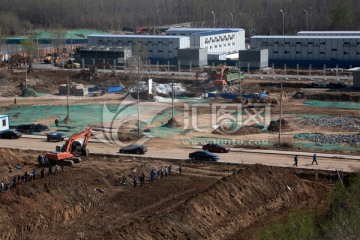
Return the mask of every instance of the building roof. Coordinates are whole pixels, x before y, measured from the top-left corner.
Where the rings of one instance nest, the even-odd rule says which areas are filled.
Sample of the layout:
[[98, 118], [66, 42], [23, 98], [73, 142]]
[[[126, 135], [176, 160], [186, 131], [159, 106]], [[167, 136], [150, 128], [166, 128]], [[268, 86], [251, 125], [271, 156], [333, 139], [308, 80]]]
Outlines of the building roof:
[[201, 32], [210, 31], [225, 30], [225, 29], [229, 30], [240, 31], [244, 31], [244, 29], [238, 28], [193, 28], [180, 27], [176, 28], [171, 28], [165, 31], [168, 32]]
[[253, 36], [249, 38], [252, 39], [359, 39], [360, 41], [360, 36], [296, 36], [292, 36], [274, 35], [270, 36], [266, 35], [256, 35], [258, 36]]
[[226, 29], [221, 29], [219, 30], [208, 31], [202, 32], [194, 33], [195, 35], [206, 36], [221, 34], [231, 33], [238, 32], [238, 31]]
[[300, 31], [296, 34], [360, 34], [360, 31]]
[[112, 34], [92, 34], [87, 37], [109, 37], [120, 38], [118, 37], [125, 38], [147, 38], [152, 39], [150, 38], [163, 39], [175, 39], [186, 38], [190, 38], [186, 36], [178, 36], [160, 35], [130, 35]]

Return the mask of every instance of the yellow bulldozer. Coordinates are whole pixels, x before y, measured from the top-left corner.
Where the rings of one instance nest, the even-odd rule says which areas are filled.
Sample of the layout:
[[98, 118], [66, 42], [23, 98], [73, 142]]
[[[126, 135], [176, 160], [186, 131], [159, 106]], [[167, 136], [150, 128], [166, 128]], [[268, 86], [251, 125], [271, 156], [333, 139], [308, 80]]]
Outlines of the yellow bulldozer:
[[77, 69], [81, 67], [80, 63], [76, 62], [75, 63], [75, 58], [69, 58], [67, 62], [64, 65], [65, 68], [72, 69]]
[[46, 55], [43, 59], [43, 60], [45, 64], [58, 63], [60, 59], [58, 55], [55, 53], [48, 53], [50, 54], [46, 54]]

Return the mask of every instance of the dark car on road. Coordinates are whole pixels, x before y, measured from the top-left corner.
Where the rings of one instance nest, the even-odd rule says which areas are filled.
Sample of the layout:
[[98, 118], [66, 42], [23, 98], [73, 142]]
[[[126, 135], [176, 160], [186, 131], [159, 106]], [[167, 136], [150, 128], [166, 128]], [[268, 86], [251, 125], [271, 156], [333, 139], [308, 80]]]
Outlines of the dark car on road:
[[47, 134], [47, 141], [63, 141], [65, 139], [66, 135], [66, 134], [54, 132], [49, 133], [51, 134]]
[[205, 150], [210, 151], [208, 152], [224, 153], [228, 153], [230, 150], [230, 148], [222, 145], [221, 144], [217, 144], [209, 143], [210, 144], [203, 145], [202, 149]]
[[320, 82], [322, 81], [318, 82], [313, 82], [305, 85], [306, 88], [328, 88], [328, 83], [324, 82]]
[[25, 125], [20, 125], [15, 129], [18, 131], [24, 133], [43, 132], [41, 131], [44, 131], [49, 130], [48, 126], [41, 124], [23, 124]]
[[13, 139], [17, 139], [21, 137], [23, 135], [19, 132], [14, 130], [7, 130], [0, 132], [0, 137], [2, 138]]
[[145, 154], [148, 150], [146, 146], [145, 145], [137, 144], [134, 144], [120, 148], [119, 153], [123, 153], [138, 154]]
[[218, 161], [220, 159], [219, 156], [208, 151], [197, 151], [189, 154], [189, 158], [192, 160], [203, 160], [214, 161]]

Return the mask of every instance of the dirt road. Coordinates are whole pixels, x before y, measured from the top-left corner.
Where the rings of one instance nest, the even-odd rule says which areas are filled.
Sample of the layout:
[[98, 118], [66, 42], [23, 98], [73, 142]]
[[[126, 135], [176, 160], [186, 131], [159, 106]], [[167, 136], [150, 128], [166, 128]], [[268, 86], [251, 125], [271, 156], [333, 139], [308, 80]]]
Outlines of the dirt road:
[[[261, 164], [271, 166], [292, 167], [293, 163], [293, 158], [295, 154], [299, 154], [299, 159], [298, 168], [326, 170], [333, 171], [337, 169], [348, 172], [358, 171], [360, 168], [360, 157], [351, 155], [327, 154], [318, 154], [318, 161], [319, 165], [311, 165], [313, 153], [269, 150], [249, 149], [232, 149], [232, 151], [228, 153], [219, 154], [220, 158], [219, 162], [243, 164]], [[30, 138], [25, 137], [15, 140], [10, 140], [0, 139], [0, 147], [11, 148], [15, 148], [25, 150], [37, 150], [46, 152], [55, 150], [56, 145], [63, 143], [55, 142], [47, 142], [45, 138], [40, 137], [36, 138]], [[188, 154], [193, 151], [200, 150], [200, 147], [189, 146], [178, 148], [162, 148], [154, 144], [153, 147], [150, 143], [149, 150], [145, 155], [134, 155], [137, 157], [151, 158], [155, 159], [178, 160], [183, 160], [188, 159]], [[90, 153], [97, 154], [121, 155], [118, 152], [121, 147], [102, 143], [90, 142], [88, 146]]]

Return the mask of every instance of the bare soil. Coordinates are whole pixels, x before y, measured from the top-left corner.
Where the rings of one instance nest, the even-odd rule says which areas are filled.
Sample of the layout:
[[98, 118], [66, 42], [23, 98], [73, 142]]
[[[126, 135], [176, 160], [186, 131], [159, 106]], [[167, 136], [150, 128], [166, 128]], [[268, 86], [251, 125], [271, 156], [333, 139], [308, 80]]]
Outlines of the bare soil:
[[[260, 227], [276, 217], [281, 217], [293, 209], [304, 210], [313, 209], [321, 214], [328, 209], [327, 195], [332, 191], [332, 183], [320, 180], [309, 180], [299, 177], [295, 170], [258, 165], [250, 166], [183, 162], [183, 174], [178, 174], [178, 162], [138, 160], [130, 157], [90, 156], [83, 162], [41, 179], [37, 178], [0, 195], [0, 207], [1, 211], [0, 222], [3, 230], [0, 234], [0, 239], [209, 239], [253, 239]], [[35, 164], [38, 152], [1, 149], [0, 154], [1, 161], [0, 172], [10, 182], [13, 176], [22, 175], [26, 170], [39, 169]], [[174, 166], [172, 174], [150, 183], [149, 172], [152, 167], [157, 169], [170, 165]], [[138, 176], [143, 170], [146, 176], [145, 186], [132, 187], [132, 175]], [[126, 178], [126, 185], [117, 185], [118, 180]], [[24, 167], [20, 170], [12, 167], [20, 164]]]

